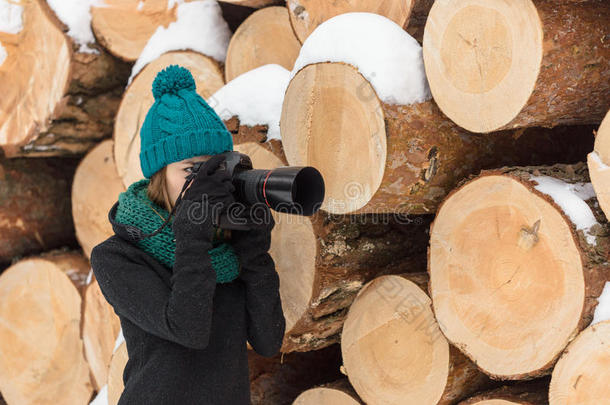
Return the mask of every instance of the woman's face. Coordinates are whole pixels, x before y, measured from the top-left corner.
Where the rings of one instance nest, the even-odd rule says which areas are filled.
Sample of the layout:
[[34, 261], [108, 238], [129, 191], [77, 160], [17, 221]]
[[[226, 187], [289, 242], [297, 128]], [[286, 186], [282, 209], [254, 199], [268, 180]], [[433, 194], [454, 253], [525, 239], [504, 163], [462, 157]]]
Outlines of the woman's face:
[[168, 164], [166, 170], [166, 181], [168, 194], [173, 207], [185, 182], [187, 176], [191, 173], [192, 167], [196, 162], [208, 160], [212, 155], [201, 155]]

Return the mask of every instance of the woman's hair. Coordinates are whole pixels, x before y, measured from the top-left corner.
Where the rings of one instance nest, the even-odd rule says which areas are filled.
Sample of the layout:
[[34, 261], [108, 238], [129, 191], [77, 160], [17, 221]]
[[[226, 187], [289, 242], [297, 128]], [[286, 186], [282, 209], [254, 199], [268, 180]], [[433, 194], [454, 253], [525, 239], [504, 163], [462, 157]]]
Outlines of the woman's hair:
[[148, 197], [155, 203], [161, 207], [165, 208], [167, 211], [171, 211], [173, 206], [171, 202], [167, 191], [166, 176], [166, 165], [163, 168], [159, 170], [151, 176], [147, 191]]

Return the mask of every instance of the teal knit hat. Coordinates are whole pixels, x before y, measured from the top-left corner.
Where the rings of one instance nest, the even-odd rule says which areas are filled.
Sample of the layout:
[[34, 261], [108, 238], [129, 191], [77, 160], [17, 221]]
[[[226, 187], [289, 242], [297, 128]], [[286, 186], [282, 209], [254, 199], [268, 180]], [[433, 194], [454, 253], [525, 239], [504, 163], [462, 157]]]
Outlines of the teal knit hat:
[[150, 178], [154, 173], [168, 164], [195, 156], [217, 154], [233, 150], [233, 142], [232, 135], [228, 130], [221, 119], [203, 98], [196, 91], [196, 86], [192, 75], [188, 69], [178, 65], [169, 65], [157, 74], [152, 85], [152, 90], [155, 100], [148, 112], [140, 131], [141, 144], [140, 153], [140, 162], [143, 174], [146, 178]]

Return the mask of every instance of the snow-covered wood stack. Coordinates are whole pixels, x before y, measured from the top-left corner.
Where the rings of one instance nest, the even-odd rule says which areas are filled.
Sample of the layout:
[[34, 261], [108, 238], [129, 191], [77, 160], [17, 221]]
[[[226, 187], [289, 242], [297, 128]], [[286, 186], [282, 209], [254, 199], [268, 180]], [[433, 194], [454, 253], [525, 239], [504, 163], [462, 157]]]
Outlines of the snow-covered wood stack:
[[610, 2], [603, 0], [404, 0], [332, 2], [309, 0], [0, 0], [0, 189], [2, 236], [0, 287], [0, 391], [7, 404], [116, 404], [123, 389], [123, 372], [128, 356], [118, 317], [102, 295], [88, 263], [91, 248], [113, 234], [106, 214], [121, 192], [143, 176], [139, 164], [140, 127], [154, 99], [150, 88], [157, 72], [174, 63], [192, 71], [198, 92], [214, 108], [234, 137], [235, 150], [250, 155], [254, 168], [270, 169], [284, 165], [317, 167], [325, 179], [325, 198], [321, 210], [307, 218], [276, 212], [271, 249], [278, 275], [287, 331], [280, 355], [268, 359], [248, 350], [253, 404], [596, 404], [610, 403], [610, 223]]

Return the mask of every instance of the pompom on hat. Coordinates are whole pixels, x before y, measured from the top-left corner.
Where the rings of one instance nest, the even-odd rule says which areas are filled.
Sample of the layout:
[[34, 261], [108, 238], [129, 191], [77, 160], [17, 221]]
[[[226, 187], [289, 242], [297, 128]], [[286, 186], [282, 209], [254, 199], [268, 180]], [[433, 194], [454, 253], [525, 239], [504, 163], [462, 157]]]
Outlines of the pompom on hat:
[[142, 171], [145, 177], [149, 178], [159, 170], [168, 164], [195, 156], [217, 154], [233, 150], [233, 138], [221, 119], [209, 105], [196, 91], [195, 81], [189, 70], [179, 65], [169, 65], [157, 74], [152, 85], [152, 91], [155, 101], [148, 111], [140, 131], [140, 162]]

